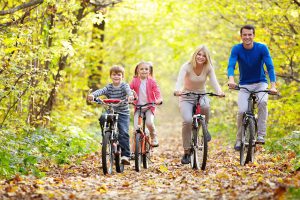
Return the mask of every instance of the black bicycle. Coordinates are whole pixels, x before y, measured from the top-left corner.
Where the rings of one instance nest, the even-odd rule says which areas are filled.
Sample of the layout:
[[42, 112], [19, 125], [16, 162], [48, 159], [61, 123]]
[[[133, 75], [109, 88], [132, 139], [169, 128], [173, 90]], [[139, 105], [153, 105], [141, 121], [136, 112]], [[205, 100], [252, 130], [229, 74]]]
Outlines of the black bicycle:
[[95, 98], [94, 101], [99, 104], [104, 105], [106, 111], [99, 119], [102, 135], [102, 165], [104, 174], [112, 174], [114, 162], [115, 162], [116, 172], [120, 173], [124, 171], [124, 166], [121, 162], [121, 147], [118, 139], [119, 135], [118, 124], [118, 118], [119, 114], [115, 112], [114, 108], [118, 106], [126, 100], [114, 99], [103, 99]]
[[150, 106], [155, 106], [159, 104], [153, 103], [148, 103], [141, 105], [136, 104], [132, 103], [136, 108], [139, 115], [138, 118], [138, 126], [134, 133], [134, 138], [135, 136], [134, 143], [134, 149], [135, 169], [138, 173], [139, 172], [141, 168], [141, 163], [143, 163], [143, 166], [146, 170], [149, 166], [149, 161], [151, 161], [151, 154], [153, 146], [151, 145], [151, 141], [148, 130], [147, 132], [146, 129], [145, 123], [146, 119], [146, 114], [145, 114], [150, 108]]
[[[190, 155], [191, 161], [191, 167], [194, 169], [200, 169], [205, 170], [207, 160], [208, 152], [208, 140], [207, 142], [208, 131], [205, 120], [205, 116], [201, 114], [200, 98], [206, 95], [211, 96], [215, 96], [224, 97], [224, 95], [219, 95], [212, 93], [202, 93], [186, 92], [188, 93], [183, 93], [179, 95], [173, 94], [176, 96], [190, 96], [192, 95], [196, 97], [195, 99], [192, 116], [193, 116], [192, 127], [191, 151]], [[201, 131], [200, 132], [200, 127], [202, 127]]]
[[255, 157], [256, 145], [261, 143], [257, 141], [258, 132], [257, 129], [257, 120], [255, 116], [255, 106], [258, 102], [259, 100], [256, 94], [261, 92], [266, 93], [273, 95], [277, 95], [270, 92], [270, 90], [266, 90], [252, 91], [244, 87], [237, 86], [233, 89], [238, 90], [243, 89], [249, 92], [248, 102], [248, 106], [247, 110], [243, 115], [243, 121], [242, 119], [243, 127], [240, 152], [240, 165], [244, 165], [250, 162], [254, 162]]

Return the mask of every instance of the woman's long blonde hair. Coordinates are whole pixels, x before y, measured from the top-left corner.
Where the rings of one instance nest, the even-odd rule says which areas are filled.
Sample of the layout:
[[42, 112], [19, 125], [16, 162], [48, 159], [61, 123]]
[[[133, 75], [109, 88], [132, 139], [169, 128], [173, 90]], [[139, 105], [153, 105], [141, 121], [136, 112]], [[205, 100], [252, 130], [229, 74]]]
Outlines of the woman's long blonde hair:
[[206, 61], [204, 65], [205, 70], [206, 69], [208, 69], [212, 68], [212, 63], [209, 52], [208, 48], [204, 45], [199, 45], [201, 46], [197, 47], [192, 56], [189, 62], [191, 64], [192, 68], [195, 68], [196, 66], [196, 57], [199, 51], [203, 51], [206, 57]]

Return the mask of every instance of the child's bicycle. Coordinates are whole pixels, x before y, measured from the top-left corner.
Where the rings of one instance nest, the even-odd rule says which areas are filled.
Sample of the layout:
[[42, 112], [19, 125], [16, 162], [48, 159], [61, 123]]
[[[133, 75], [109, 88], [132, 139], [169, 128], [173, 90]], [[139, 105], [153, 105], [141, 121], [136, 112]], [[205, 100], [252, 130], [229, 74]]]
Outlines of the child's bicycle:
[[[207, 160], [208, 150], [208, 143], [207, 139], [208, 131], [205, 120], [205, 116], [200, 114], [201, 112], [200, 99], [201, 97], [206, 95], [213, 96], [217, 96], [224, 97], [224, 95], [219, 95], [212, 93], [201, 93], [187, 92], [179, 95], [173, 94], [176, 96], [190, 96], [192, 95], [196, 97], [194, 104], [192, 116], [193, 116], [192, 129], [191, 151], [190, 155], [191, 161], [191, 167], [194, 169], [200, 169], [205, 170]], [[202, 127], [202, 131], [200, 131], [200, 126]]]
[[250, 94], [248, 100], [248, 107], [247, 111], [243, 114], [243, 121], [242, 119], [243, 127], [241, 144], [240, 155], [240, 164], [243, 165], [247, 164], [249, 162], [254, 162], [255, 157], [256, 145], [260, 144], [257, 140], [258, 133], [257, 130], [257, 120], [254, 113], [255, 113], [255, 104], [258, 103], [259, 99], [257, 98], [256, 94], [261, 92], [266, 93], [273, 95], [278, 95], [276, 94], [270, 93], [270, 90], [251, 91], [244, 87], [241, 87], [237, 86], [233, 89], [237, 90], [244, 89]]
[[94, 101], [99, 104], [104, 105], [106, 110], [105, 114], [100, 117], [99, 121], [102, 133], [102, 163], [103, 171], [104, 175], [108, 174], [112, 174], [114, 162], [115, 162], [115, 166], [118, 173], [123, 172], [125, 166], [121, 162], [121, 149], [118, 138], [119, 134], [118, 127], [118, 118], [119, 114], [114, 111], [114, 107], [116, 107], [123, 103], [126, 100], [114, 99], [103, 99], [95, 98]]
[[146, 129], [145, 123], [146, 119], [146, 111], [150, 109], [150, 106], [155, 106], [159, 104], [153, 103], [147, 103], [143, 105], [139, 105], [132, 103], [131, 104], [135, 106], [139, 114], [138, 119], [138, 126], [134, 133], [134, 151], [135, 169], [138, 173], [140, 171], [141, 167], [141, 163], [143, 163], [143, 166], [146, 170], [149, 166], [149, 161], [151, 161], [151, 154], [153, 146], [151, 145], [151, 141], [148, 130], [147, 132]]

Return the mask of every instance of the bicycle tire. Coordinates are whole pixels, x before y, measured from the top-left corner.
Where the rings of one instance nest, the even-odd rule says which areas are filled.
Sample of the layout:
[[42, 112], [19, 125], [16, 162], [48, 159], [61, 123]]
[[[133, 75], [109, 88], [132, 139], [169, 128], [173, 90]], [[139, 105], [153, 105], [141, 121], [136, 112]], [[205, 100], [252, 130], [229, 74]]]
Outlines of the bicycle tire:
[[141, 146], [140, 133], [136, 133], [135, 136], [135, 171], [139, 172], [141, 168], [142, 157], [141, 152]]
[[143, 166], [146, 170], [149, 166], [149, 162], [150, 156], [151, 147], [148, 141], [145, 141], [144, 143], [145, 147], [145, 151], [146, 151], [143, 155], [142, 153]]
[[113, 170], [113, 166], [114, 156], [112, 150], [112, 144], [110, 140], [110, 138], [111, 132], [106, 132], [103, 138], [102, 145], [102, 163], [103, 171], [104, 175], [108, 174], [112, 174]]
[[252, 153], [254, 150], [255, 146], [253, 143], [255, 131], [255, 123], [253, 118], [248, 118], [244, 127], [243, 135], [240, 153], [240, 164], [243, 166], [248, 163], [252, 160]]
[[195, 127], [193, 130], [194, 146], [194, 164], [193, 168], [199, 170], [197, 169], [205, 170], [207, 161], [208, 149], [208, 145], [207, 138], [208, 132], [204, 118], [203, 120], [200, 120], [201, 128], [201, 132], [199, 127], [196, 129]]
[[117, 148], [117, 153], [115, 155], [115, 162], [116, 170], [118, 173], [122, 173], [124, 170], [124, 166], [121, 162], [121, 148], [119, 144]]

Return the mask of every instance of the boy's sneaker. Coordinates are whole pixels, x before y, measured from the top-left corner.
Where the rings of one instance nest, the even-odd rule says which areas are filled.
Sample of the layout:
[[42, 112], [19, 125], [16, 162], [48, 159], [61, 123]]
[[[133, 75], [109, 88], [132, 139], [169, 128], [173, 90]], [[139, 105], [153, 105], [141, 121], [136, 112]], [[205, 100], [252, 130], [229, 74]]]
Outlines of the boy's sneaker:
[[156, 136], [154, 136], [151, 140], [151, 145], [154, 147], [158, 147], [159, 145], [159, 144], [158, 140]]
[[261, 144], [265, 144], [264, 136], [260, 135], [258, 135], [256, 143]]
[[121, 159], [121, 163], [124, 165], [130, 165], [130, 158], [126, 156], [122, 156]]
[[240, 151], [241, 147], [241, 141], [239, 140], [237, 140], [235, 144], [234, 148], [236, 151]]
[[211, 136], [209, 132], [207, 132], [207, 142], [210, 142], [211, 140]]
[[135, 153], [133, 152], [131, 152], [130, 156], [130, 160], [135, 160]]
[[184, 164], [189, 164], [191, 162], [190, 158], [190, 154], [184, 154], [181, 160], [181, 163]]

